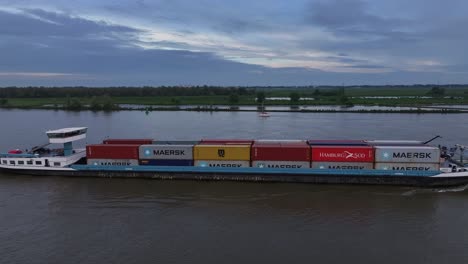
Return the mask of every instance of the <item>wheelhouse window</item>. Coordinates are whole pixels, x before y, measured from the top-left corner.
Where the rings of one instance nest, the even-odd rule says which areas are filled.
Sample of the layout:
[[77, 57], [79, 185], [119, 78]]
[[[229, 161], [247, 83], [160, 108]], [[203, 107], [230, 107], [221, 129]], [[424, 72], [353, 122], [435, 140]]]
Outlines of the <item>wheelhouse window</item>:
[[27, 165], [33, 165], [33, 161], [32, 160], [28, 160], [27, 163]]
[[81, 135], [86, 133], [87, 129], [85, 128], [86, 129], [82, 129], [69, 132], [59, 133], [47, 133], [48, 137], [51, 138], [66, 138], [74, 136]]
[[2, 162], [3, 164], [7, 164], [7, 160], [3, 160]]
[[24, 165], [24, 161], [18, 161], [18, 165]]
[[54, 162], [53, 165], [56, 166], [60, 166], [60, 162]]
[[35, 161], [35, 165], [42, 165], [42, 161]]
[[14, 160], [10, 160], [10, 165], [15, 165], [15, 161]]

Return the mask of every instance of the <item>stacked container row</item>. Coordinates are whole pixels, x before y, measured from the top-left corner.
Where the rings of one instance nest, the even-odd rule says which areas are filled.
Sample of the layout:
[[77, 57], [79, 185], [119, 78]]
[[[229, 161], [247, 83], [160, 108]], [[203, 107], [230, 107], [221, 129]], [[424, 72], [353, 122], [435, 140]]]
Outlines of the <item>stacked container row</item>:
[[170, 142], [163, 142], [162, 144], [142, 145], [139, 148], [140, 165], [165, 166], [193, 166], [193, 150], [194, 144], [186, 144], [186, 142], [181, 142], [184, 144], [175, 144], [174, 142], [171, 144], [166, 144]]
[[310, 148], [305, 141], [295, 140], [259, 140], [254, 142], [251, 153], [252, 163], [252, 167], [263, 168], [278, 168], [299, 169], [310, 168]]
[[120, 144], [98, 144], [96, 145], [90, 145], [86, 146], [87, 165], [113, 166], [134, 166], [138, 165], [139, 154], [138, 153], [138, 145]]
[[375, 169], [384, 170], [424, 171], [433, 170], [439, 170], [440, 166], [440, 151], [438, 147], [420, 146], [375, 146], [376, 153], [375, 156]]
[[311, 148], [311, 167], [315, 169], [354, 169], [356, 170], [373, 169], [374, 155], [374, 149], [361, 140], [309, 140], [308, 143]]
[[99, 145], [87, 145], [87, 157], [89, 165], [124, 166], [148, 165], [153, 166], [190, 166], [213, 167], [245, 167], [301, 169], [305, 168], [328, 169], [352, 169], [359, 170], [368, 169], [391, 170], [438, 170], [440, 166], [440, 150], [435, 147], [429, 147], [418, 141], [375, 140], [371, 141], [353, 140], [265, 140], [225, 139], [207, 139], [199, 141], [158, 141], [147, 139], [108, 139]]
[[250, 167], [250, 151], [253, 140], [230, 140], [217, 139], [213, 140], [202, 140], [199, 144], [194, 146], [194, 165], [201, 167]]

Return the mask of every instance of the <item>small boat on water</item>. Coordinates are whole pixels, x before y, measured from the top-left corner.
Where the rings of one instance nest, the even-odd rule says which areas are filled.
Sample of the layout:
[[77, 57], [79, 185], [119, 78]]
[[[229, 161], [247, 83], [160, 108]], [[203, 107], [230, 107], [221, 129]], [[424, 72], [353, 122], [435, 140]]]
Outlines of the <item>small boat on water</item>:
[[259, 113], [259, 117], [265, 117], [263, 118], [267, 117], [270, 117], [270, 114], [267, 112], [266, 111], [264, 105], [264, 103], [262, 103], [260, 110], [261, 108], [261, 112]]
[[[84, 177], [107, 177], [196, 180], [214, 180], [274, 182], [355, 184], [397, 185], [435, 187], [454, 186], [468, 184], [468, 169], [461, 164], [451, 160], [452, 154], [446, 152], [444, 148], [428, 146], [425, 142], [410, 140], [258, 140], [232, 139], [204, 139], [196, 141], [171, 141], [147, 139], [106, 139], [100, 144], [88, 145], [84, 148], [73, 148], [73, 142], [86, 138], [87, 127], [72, 127], [46, 131], [50, 143], [27, 150], [16, 149], [0, 155], [0, 171], [25, 175]], [[55, 148], [51, 147], [60, 144]]]

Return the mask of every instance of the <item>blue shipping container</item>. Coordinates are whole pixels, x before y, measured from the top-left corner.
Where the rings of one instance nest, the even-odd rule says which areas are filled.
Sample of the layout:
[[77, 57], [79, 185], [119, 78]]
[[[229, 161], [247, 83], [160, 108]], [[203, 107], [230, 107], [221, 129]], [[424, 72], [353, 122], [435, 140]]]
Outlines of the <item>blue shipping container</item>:
[[145, 159], [143, 160], [139, 160], [139, 164], [145, 166], [193, 166], [194, 164], [193, 160], [165, 160], [157, 159], [159, 160], [153, 159]]

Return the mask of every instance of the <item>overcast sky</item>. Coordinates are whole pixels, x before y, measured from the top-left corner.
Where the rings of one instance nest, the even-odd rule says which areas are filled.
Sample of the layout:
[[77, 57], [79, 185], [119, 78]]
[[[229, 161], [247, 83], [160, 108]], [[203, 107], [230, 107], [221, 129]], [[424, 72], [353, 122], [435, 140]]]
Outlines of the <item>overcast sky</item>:
[[468, 83], [468, 1], [462, 0], [371, 0], [239, 0], [233, 1], [223, 0], [132, 0], [83, 0], [79, 1], [61, 0], [34, 1], [12, 0], [0, 0], [0, 86], [17, 85], [85, 85], [89, 86], [122, 85], [316, 85], [324, 84], [347, 85], [363, 84]]

